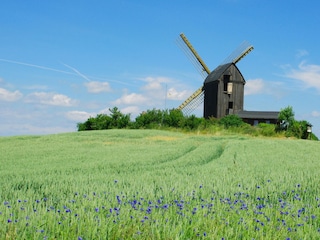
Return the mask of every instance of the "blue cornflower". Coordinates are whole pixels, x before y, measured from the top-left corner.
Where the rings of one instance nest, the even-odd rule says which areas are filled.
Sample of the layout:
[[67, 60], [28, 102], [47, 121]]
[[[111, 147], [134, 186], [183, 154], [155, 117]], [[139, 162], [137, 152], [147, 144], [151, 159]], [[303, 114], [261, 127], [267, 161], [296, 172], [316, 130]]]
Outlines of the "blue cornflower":
[[8, 219], [7, 222], [10, 223], [13, 221], [10, 219]]
[[83, 238], [79, 236], [78, 239], [79, 240], [83, 240]]
[[150, 214], [152, 210], [149, 206], [148, 209], [145, 211], [149, 214]]
[[95, 212], [99, 212], [99, 208], [95, 208]]

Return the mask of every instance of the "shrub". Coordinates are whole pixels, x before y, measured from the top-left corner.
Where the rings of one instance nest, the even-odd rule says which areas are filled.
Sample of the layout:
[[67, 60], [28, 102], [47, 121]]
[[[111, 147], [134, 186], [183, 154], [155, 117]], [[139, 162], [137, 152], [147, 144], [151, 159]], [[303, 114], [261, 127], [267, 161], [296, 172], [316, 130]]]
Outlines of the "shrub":
[[153, 109], [151, 110], [147, 110], [146, 112], [142, 112], [139, 116], [137, 116], [135, 120], [136, 122], [135, 126], [137, 127], [135, 128], [150, 128], [150, 126], [158, 126], [162, 123], [164, 116], [164, 112], [160, 110]]
[[263, 123], [259, 123], [258, 125], [258, 129], [259, 128], [262, 135], [265, 136], [274, 136], [275, 134], [275, 125], [273, 124]]
[[235, 115], [228, 115], [224, 117], [219, 120], [219, 124], [223, 125], [226, 128], [235, 127], [239, 127], [245, 123], [243, 121], [239, 116]]
[[205, 124], [205, 122], [208, 122], [204, 120], [206, 119], [200, 118], [198, 118], [194, 115], [190, 115], [192, 116], [185, 117], [181, 125], [181, 127], [192, 130], [199, 128], [200, 125]]
[[97, 114], [96, 118], [91, 117], [88, 119], [83, 123], [78, 123], [77, 125], [78, 131], [93, 130], [99, 130], [117, 128], [125, 128], [129, 126], [130, 124], [130, 115], [121, 113], [117, 107], [113, 107], [115, 108], [109, 109], [109, 110], [111, 114], [109, 117], [107, 114]]
[[163, 123], [165, 126], [172, 127], [176, 128], [181, 127], [182, 123], [183, 122], [185, 118], [181, 110], [174, 109], [170, 109], [168, 114], [167, 110], [165, 113], [167, 114], [163, 114], [164, 118], [164, 122]]

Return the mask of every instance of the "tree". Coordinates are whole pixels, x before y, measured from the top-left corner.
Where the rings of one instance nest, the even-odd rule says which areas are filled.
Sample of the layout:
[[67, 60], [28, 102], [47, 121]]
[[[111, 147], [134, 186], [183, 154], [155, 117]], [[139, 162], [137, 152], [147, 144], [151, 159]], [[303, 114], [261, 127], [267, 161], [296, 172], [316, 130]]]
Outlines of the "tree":
[[281, 109], [279, 114], [278, 119], [280, 122], [280, 130], [286, 130], [291, 126], [293, 125], [295, 121], [294, 116], [294, 112], [292, 106], [288, 106], [287, 108]]
[[125, 128], [129, 125], [130, 121], [130, 114], [125, 114], [121, 113], [119, 109], [116, 107], [111, 108], [109, 109], [110, 113], [110, 116], [112, 120], [111, 127], [112, 128]]
[[142, 112], [139, 116], [137, 116], [135, 120], [136, 122], [136, 127], [139, 128], [151, 128], [155, 126], [160, 126], [160, 125], [165, 117], [166, 112], [159, 110], [153, 109], [151, 110], [147, 110], [146, 112]]
[[176, 128], [180, 127], [182, 122], [183, 122], [184, 118], [185, 118], [181, 110], [175, 109], [171, 109], [170, 111], [169, 109], [169, 114], [164, 115], [164, 125], [169, 126], [167, 127], [172, 127]]

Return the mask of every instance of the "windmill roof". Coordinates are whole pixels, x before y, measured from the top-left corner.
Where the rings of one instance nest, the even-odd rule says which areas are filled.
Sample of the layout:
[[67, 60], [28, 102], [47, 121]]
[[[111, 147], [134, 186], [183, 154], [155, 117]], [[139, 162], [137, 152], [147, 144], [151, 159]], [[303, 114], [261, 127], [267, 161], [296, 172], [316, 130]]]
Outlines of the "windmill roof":
[[252, 119], [278, 119], [279, 112], [275, 111], [240, 111], [236, 114], [241, 118]]
[[228, 63], [220, 65], [209, 74], [205, 80], [204, 83], [207, 83], [212, 82], [218, 80], [231, 65], [235, 65], [235, 64], [231, 62], [229, 63]]

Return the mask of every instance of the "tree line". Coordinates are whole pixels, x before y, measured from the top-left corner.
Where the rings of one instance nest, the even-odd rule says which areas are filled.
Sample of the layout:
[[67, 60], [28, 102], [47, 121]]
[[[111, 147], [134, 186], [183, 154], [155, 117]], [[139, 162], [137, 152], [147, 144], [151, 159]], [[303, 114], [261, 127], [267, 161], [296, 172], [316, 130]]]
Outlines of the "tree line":
[[293, 110], [291, 106], [288, 106], [280, 111], [278, 119], [280, 124], [273, 124], [259, 123], [258, 126], [252, 126], [244, 122], [241, 118], [236, 115], [228, 115], [220, 119], [212, 118], [207, 119], [194, 116], [196, 115], [185, 116], [182, 111], [177, 109], [165, 110], [156, 109], [148, 110], [139, 114], [133, 122], [131, 119], [130, 114], [123, 114], [117, 107], [109, 108], [109, 114], [97, 114], [96, 117], [90, 117], [85, 122], [77, 124], [77, 130], [80, 131], [94, 130], [115, 129], [179, 129], [183, 131], [190, 131], [213, 132], [224, 130], [229, 132], [240, 133], [257, 136], [259, 135], [268, 136], [278, 136], [293, 137], [301, 139], [309, 139], [319, 140], [313, 133], [308, 132], [308, 127], [313, 126], [305, 120], [301, 121], [295, 120]]

